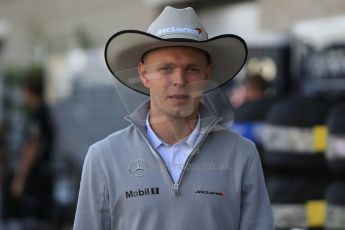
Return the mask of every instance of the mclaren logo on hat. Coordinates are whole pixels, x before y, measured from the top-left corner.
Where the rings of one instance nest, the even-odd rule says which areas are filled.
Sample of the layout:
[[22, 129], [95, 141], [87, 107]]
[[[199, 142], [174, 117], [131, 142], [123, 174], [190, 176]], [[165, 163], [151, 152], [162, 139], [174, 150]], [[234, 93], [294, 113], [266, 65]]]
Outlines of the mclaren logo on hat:
[[202, 32], [202, 29], [200, 28], [186, 28], [172, 27], [168, 27], [170, 28], [165, 28], [159, 29], [156, 35], [157, 37], [168, 34], [181, 33], [186, 33], [199, 36]]

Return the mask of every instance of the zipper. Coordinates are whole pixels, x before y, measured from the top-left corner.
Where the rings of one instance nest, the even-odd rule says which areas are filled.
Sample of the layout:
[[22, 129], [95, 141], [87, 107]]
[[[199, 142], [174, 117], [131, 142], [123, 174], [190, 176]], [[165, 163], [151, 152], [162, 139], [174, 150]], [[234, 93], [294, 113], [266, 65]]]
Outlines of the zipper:
[[209, 126], [202, 138], [199, 142], [197, 146], [195, 147], [193, 151], [188, 157], [185, 163], [180, 176], [177, 184], [174, 184], [177, 186], [174, 186], [175, 192], [175, 194], [179, 195], [179, 188], [181, 184], [182, 180], [186, 170], [186, 168], [190, 163], [194, 157], [196, 152], [200, 151], [199, 150], [200, 145], [203, 143], [209, 133], [216, 123], [218, 123], [221, 119], [222, 121], [222, 117], [218, 117], [218, 119], [214, 120], [210, 126], [209, 124]]
[[131, 122], [134, 126], [139, 132], [142, 136], [150, 148], [153, 154], [157, 161], [164, 165], [164, 171], [165, 173], [168, 177], [168, 179], [172, 186], [176, 197], [180, 195], [180, 190], [179, 190], [181, 182], [186, 170], [186, 165], [187, 167], [194, 157], [195, 154], [198, 150], [200, 146], [204, 141], [209, 133], [216, 123], [218, 123], [221, 119], [222, 121], [222, 117], [219, 117], [211, 123], [202, 138], [194, 149], [193, 151], [188, 157], [183, 167], [181, 174], [177, 183], [175, 183], [164, 161], [161, 157], [159, 153], [153, 148], [151, 144], [147, 139], [145, 135], [141, 130], [129, 116], [126, 116], [125, 119]]
[[180, 194], [179, 189], [179, 184], [178, 183], [174, 183], [174, 187], [173, 185], [175, 194], [177, 196], [181, 195]]

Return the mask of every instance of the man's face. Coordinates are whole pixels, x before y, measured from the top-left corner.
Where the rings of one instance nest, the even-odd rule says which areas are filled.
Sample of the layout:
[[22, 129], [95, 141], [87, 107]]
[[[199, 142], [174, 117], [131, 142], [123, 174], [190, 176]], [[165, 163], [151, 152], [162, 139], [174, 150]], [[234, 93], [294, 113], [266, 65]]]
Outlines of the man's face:
[[151, 106], [151, 111], [159, 115], [177, 118], [186, 118], [197, 113], [198, 106], [201, 98], [201, 92], [204, 84], [211, 74], [211, 67], [207, 61], [206, 55], [203, 51], [189, 47], [165, 47], [150, 51], [144, 56], [143, 63], [140, 63], [138, 69], [143, 84], [150, 90]]

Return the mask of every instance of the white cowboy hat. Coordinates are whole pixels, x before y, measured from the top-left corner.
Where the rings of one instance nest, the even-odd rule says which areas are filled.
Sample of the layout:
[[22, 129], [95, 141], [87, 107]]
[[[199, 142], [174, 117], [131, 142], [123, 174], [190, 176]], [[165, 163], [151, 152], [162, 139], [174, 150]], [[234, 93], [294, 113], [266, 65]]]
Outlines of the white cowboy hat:
[[138, 63], [142, 60], [142, 56], [149, 51], [158, 48], [172, 46], [183, 46], [194, 47], [203, 50], [209, 55], [213, 68], [213, 72], [210, 78], [214, 83], [206, 90], [211, 90], [224, 84], [234, 78], [244, 65], [247, 57], [247, 46], [244, 40], [237, 35], [229, 34], [225, 34], [208, 39], [208, 35], [195, 12], [191, 7], [179, 9], [167, 6], [149, 28], [146, 32], [135, 30], [127, 30], [121, 31], [111, 36], [106, 45], [105, 50], [105, 58], [107, 66], [113, 75], [123, 84], [136, 91], [149, 95], [149, 91], [141, 82], [137, 69]]

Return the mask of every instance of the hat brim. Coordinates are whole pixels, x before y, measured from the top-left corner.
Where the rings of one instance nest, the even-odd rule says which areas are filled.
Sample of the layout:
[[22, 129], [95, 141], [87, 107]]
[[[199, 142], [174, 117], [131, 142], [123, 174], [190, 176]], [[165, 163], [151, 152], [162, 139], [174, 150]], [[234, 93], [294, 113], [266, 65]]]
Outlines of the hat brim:
[[115, 78], [128, 87], [145, 95], [149, 95], [149, 90], [142, 84], [139, 76], [137, 67], [141, 60], [144, 53], [157, 48], [173, 46], [185, 46], [197, 48], [205, 51], [209, 54], [213, 68], [213, 72], [210, 80], [214, 83], [206, 89], [208, 91], [221, 86], [234, 78], [245, 64], [248, 52], [247, 46], [244, 40], [240, 37], [236, 35], [228, 34], [217, 36], [207, 40], [201, 41], [197, 41], [185, 39], [162, 39], [151, 34], [135, 30], [124, 30], [113, 35], [108, 41], [105, 48], [105, 59], [107, 66]]

